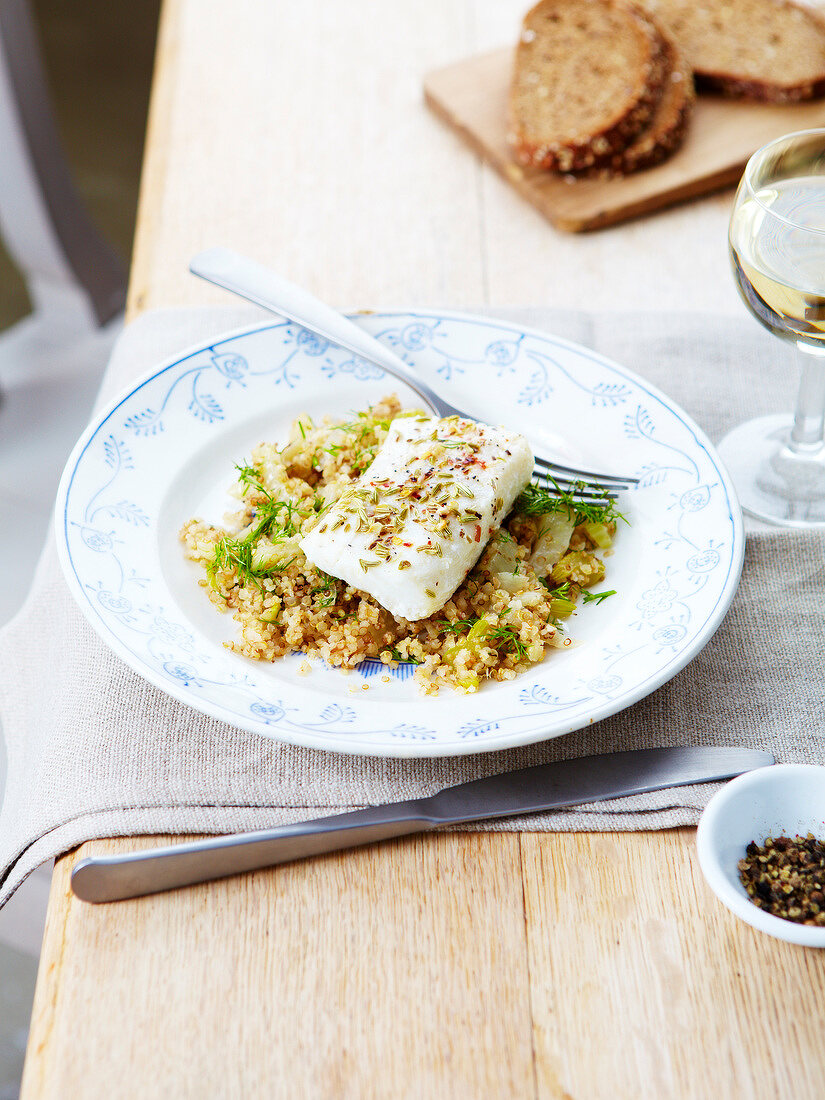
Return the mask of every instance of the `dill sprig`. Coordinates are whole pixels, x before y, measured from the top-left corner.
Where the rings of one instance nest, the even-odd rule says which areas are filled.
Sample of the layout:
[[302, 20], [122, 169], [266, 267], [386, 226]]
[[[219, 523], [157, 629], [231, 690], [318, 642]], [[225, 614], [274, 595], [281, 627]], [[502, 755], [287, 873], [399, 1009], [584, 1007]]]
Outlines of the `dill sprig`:
[[364, 411], [357, 411], [355, 420], [334, 425], [333, 430], [340, 430], [357, 436], [356, 442], [360, 441], [369, 433], [378, 429], [387, 431], [391, 422], [391, 418], [381, 418], [374, 415], [372, 409]]
[[[520, 661], [527, 655], [527, 648], [521, 640], [516, 629], [505, 625], [496, 626], [485, 624], [483, 635], [477, 640], [483, 644], [488, 644], [505, 651], [514, 653]], [[464, 636], [480, 621], [480, 617], [470, 617], [465, 619], [453, 621], [441, 620], [437, 623], [441, 633], [459, 636]]]
[[499, 626], [490, 628], [485, 637], [485, 641], [491, 642], [498, 648], [502, 648], [507, 652], [514, 653], [519, 661], [524, 659], [527, 654], [527, 647], [521, 640], [517, 632], [513, 627], [503, 626]]
[[541, 584], [547, 589], [550, 596], [556, 598], [565, 599], [570, 598], [571, 594], [572, 583], [569, 579], [558, 586], [553, 586], [549, 576], [538, 578]]
[[213, 559], [207, 568], [213, 580], [215, 573], [234, 569], [239, 574], [252, 576], [254, 572], [252, 561], [253, 546], [244, 540], [233, 539], [227, 535], [218, 541], [215, 546]]
[[241, 539], [225, 536], [216, 543], [212, 561], [207, 563], [206, 569], [210, 582], [214, 586], [217, 573], [234, 569], [239, 580], [245, 584], [252, 583], [261, 589], [260, 578], [267, 575], [283, 572], [297, 560], [297, 556], [272, 564], [255, 564], [254, 559], [255, 543], [247, 536]]
[[381, 652], [388, 652], [393, 660], [400, 663], [409, 663], [415, 665], [421, 664], [422, 662], [411, 656], [403, 656], [396, 646], [387, 647]]
[[439, 620], [437, 623], [440, 629], [440, 633], [445, 634], [462, 635], [469, 631], [480, 619], [477, 617], [470, 617], [465, 619], [453, 621], [445, 620]]
[[604, 494], [604, 500], [583, 500], [575, 494], [586, 486], [585, 482], [577, 482], [569, 489], [562, 489], [553, 479], [549, 479], [549, 486], [546, 488], [536, 483], [531, 483], [520, 493], [515, 502], [513, 512], [528, 517], [534, 517], [550, 513], [565, 512], [578, 524], [586, 522], [605, 523], [620, 520], [627, 522], [623, 514], [616, 508], [615, 501], [609, 498], [606, 490]]
[[264, 499], [255, 501], [254, 525], [243, 539], [253, 544], [264, 535], [271, 536], [273, 529], [277, 528], [276, 534], [281, 537], [292, 537], [298, 533], [298, 526], [296, 520], [301, 514], [293, 502], [276, 500], [264, 485], [259, 470], [254, 466], [238, 464], [236, 468], [239, 482], [244, 486], [245, 493], [252, 493]]
[[351, 468], [353, 475], [360, 475], [370, 466], [374, 459], [378, 448], [378, 442], [364, 447], [357, 451]]
[[333, 444], [323, 450], [335, 457], [346, 448], [352, 448], [354, 453], [351, 465], [351, 474], [353, 478], [360, 476], [372, 462], [382, 438], [389, 428], [392, 418], [378, 417], [371, 409], [355, 413], [356, 419], [334, 425], [332, 430], [345, 432], [349, 438], [340, 444]]
[[593, 603], [599, 604], [611, 596], [616, 594], [616, 590], [603, 591], [598, 593], [593, 593], [585, 590], [582, 594], [584, 604]]
[[320, 608], [332, 607], [336, 603], [338, 592], [337, 585], [338, 579], [322, 570], [316, 568], [316, 573], [321, 583], [311, 588], [310, 589], [310, 595], [319, 597], [316, 601], [316, 606]]
[[258, 499], [253, 500], [254, 514], [252, 524], [242, 537], [224, 536], [216, 543], [212, 561], [207, 564], [207, 571], [210, 581], [214, 586], [217, 573], [234, 569], [240, 583], [253, 583], [260, 587], [259, 577], [283, 571], [297, 560], [295, 556], [275, 564], [255, 564], [255, 549], [261, 538], [266, 537], [274, 544], [298, 534], [298, 520], [301, 514], [293, 502], [276, 500], [264, 486], [259, 469], [253, 465], [237, 464], [238, 481], [244, 488], [245, 495], [252, 494]]
[[295, 520], [297, 509], [293, 503], [274, 500], [270, 499], [257, 506], [255, 517], [255, 525], [246, 537], [253, 542], [265, 535], [272, 537], [273, 531], [278, 538], [293, 537], [298, 530]]

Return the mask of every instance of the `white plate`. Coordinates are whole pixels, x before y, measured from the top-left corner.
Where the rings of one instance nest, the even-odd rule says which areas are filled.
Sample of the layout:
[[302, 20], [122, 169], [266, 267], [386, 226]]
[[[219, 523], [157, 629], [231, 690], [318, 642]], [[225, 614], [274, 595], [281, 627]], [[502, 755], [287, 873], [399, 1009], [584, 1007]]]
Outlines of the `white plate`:
[[487, 684], [467, 697], [444, 689], [435, 698], [421, 695], [406, 665], [391, 675], [375, 661], [347, 675], [315, 661], [309, 675], [299, 675], [303, 654], [265, 665], [236, 655], [222, 646], [238, 628], [230, 616], [219, 614], [197, 584], [197, 569], [185, 560], [176, 532], [191, 515], [221, 521], [235, 467], [261, 439], [279, 440], [299, 412], [340, 417], [392, 391], [414, 404], [410, 393], [379, 370], [292, 324], [274, 322], [235, 332], [156, 367], [96, 417], [69, 459], [58, 494], [56, 523], [61, 562], [76, 600], [100, 636], [134, 670], [177, 699], [218, 719], [277, 739], [327, 750], [388, 756], [458, 755], [515, 746], [565, 734], [621, 710], [673, 677], [709, 640], [730, 605], [739, 578], [744, 546], [741, 514], [729, 479], [707, 438], [683, 411], [643, 380], [590, 350], [539, 332], [454, 313], [413, 311], [359, 315], [354, 320], [397, 351], [453, 401], [479, 418], [522, 430], [538, 451], [592, 467], [641, 476], [641, 487], [622, 500], [631, 526], [621, 525], [604, 586], [618, 593], [600, 604], [585, 605], [569, 623], [578, 646], [552, 652], [544, 662], [511, 682]]

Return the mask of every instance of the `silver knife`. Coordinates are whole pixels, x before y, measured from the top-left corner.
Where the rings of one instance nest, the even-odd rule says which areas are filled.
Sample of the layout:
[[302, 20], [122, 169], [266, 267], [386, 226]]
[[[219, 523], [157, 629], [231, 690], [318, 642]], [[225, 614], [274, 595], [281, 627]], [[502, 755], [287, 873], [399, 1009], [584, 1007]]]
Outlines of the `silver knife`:
[[774, 763], [774, 757], [763, 751], [716, 747], [673, 747], [628, 751], [575, 758], [496, 775], [447, 788], [430, 797], [370, 807], [358, 811], [265, 830], [224, 836], [118, 855], [86, 858], [78, 863], [71, 876], [72, 889], [81, 900], [96, 903], [133, 898], [242, 873], [320, 854], [457, 824], [535, 812], [696, 783], [723, 780]]

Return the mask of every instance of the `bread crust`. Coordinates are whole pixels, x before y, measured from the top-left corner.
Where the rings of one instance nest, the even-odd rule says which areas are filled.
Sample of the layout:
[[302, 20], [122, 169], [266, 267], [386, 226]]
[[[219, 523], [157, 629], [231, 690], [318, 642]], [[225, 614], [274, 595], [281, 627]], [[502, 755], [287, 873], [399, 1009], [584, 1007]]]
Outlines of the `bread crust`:
[[697, 86], [701, 91], [720, 94], [726, 97], [767, 103], [782, 104], [798, 102], [825, 96], [825, 72], [820, 79], [787, 86], [761, 81], [736, 77], [728, 74], [710, 73], [697, 70], [694, 74]]
[[[732, 98], [777, 104], [792, 103], [825, 96], [825, 6], [817, 6], [807, 0], [762, 0], [764, 7], [756, 5], [761, 21], [761, 32], [757, 33], [745, 23], [747, 8], [727, 0], [705, 0], [701, 6], [693, 0], [637, 0], [651, 15], [681, 40], [693, 65], [696, 86], [699, 91], [719, 94]], [[820, 71], [806, 74], [804, 79], [781, 82], [782, 62], [766, 56], [763, 72], [745, 74], [736, 70], [736, 66], [719, 64], [717, 48], [708, 54], [705, 48], [709, 33], [708, 24], [695, 21], [699, 6], [705, 19], [727, 13], [725, 21], [719, 24], [713, 42], [716, 47], [746, 36], [755, 45], [774, 46], [781, 40], [777, 37], [769, 43], [764, 39], [768, 31], [763, 19], [770, 18], [777, 35], [788, 25], [782, 21], [787, 15], [803, 22], [805, 35], [819, 39], [821, 59]]]
[[[612, 158], [648, 126], [660, 102], [669, 72], [667, 44], [660, 30], [649, 16], [627, 0], [593, 0], [603, 5], [621, 11], [646, 36], [649, 43], [649, 56], [637, 96], [618, 117], [607, 120], [604, 126], [590, 131], [581, 140], [533, 140], [526, 134], [519, 118], [512, 86], [509, 106], [510, 122], [508, 139], [516, 159], [522, 165], [565, 173], [590, 169], [609, 164]], [[551, 6], [560, 0], [541, 0], [525, 17], [524, 26], [539, 9]], [[522, 42], [520, 42], [515, 61], [514, 80], [522, 57]]]
[[624, 149], [616, 153], [607, 166], [588, 173], [615, 177], [622, 176], [654, 166], [662, 162], [674, 153], [684, 141], [689, 125], [695, 103], [695, 92], [692, 71], [686, 59], [673, 40], [667, 42], [670, 67], [671, 95], [666, 88], [660, 107], [649, 128]]

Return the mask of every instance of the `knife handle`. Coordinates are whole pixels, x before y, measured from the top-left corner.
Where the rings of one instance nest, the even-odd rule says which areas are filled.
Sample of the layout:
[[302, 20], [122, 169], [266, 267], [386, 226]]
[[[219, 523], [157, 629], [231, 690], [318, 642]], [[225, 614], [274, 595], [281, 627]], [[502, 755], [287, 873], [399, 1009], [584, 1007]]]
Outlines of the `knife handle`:
[[345, 814], [288, 825], [274, 829], [212, 838], [118, 855], [89, 857], [79, 862], [71, 873], [72, 891], [83, 901], [98, 903], [138, 897], [256, 870], [286, 862], [433, 829], [438, 825], [421, 814], [421, 803], [413, 801], [373, 807]]

